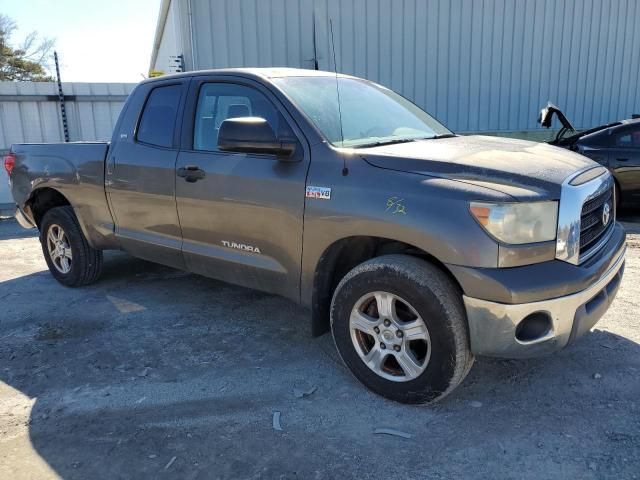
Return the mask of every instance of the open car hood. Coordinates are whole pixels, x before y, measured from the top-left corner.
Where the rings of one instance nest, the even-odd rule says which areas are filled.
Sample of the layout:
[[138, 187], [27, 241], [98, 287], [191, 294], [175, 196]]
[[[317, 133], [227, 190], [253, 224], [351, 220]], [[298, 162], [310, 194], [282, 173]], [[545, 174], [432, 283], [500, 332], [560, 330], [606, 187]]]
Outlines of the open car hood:
[[555, 113], [558, 119], [561, 123], [564, 129], [575, 131], [575, 129], [561, 110], [551, 102], [548, 102], [546, 107], [541, 110], [538, 118], [538, 122], [542, 127], [547, 128], [551, 128], [552, 120]]
[[575, 136], [576, 132], [574, 128], [562, 111], [557, 106], [550, 102], [548, 102], [546, 106], [542, 108], [538, 117], [538, 123], [544, 128], [551, 128], [553, 117], [556, 116], [563, 127], [558, 132], [554, 140], [548, 142], [549, 144], [556, 145], [560, 144], [564, 140], [568, 140], [567, 133], [572, 133], [575, 135], [569, 135], [569, 137]]
[[557, 106], [549, 101], [546, 106], [541, 110], [538, 118], [538, 122], [542, 127], [547, 128], [551, 127], [554, 114], [558, 119], [562, 126], [555, 138], [547, 143], [554, 145], [570, 148], [582, 137], [613, 126], [620, 125], [621, 122], [616, 122], [600, 125], [583, 131], [577, 132], [566, 116]]

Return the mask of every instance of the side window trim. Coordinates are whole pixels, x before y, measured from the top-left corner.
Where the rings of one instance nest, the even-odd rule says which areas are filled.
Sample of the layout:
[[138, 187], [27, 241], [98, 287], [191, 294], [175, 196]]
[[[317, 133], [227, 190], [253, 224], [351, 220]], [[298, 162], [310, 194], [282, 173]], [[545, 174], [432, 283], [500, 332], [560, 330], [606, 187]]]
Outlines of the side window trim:
[[[178, 132], [181, 132], [185, 100], [185, 82], [181, 81], [172, 81], [170, 82], [162, 82], [150, 88], [146, 94], [144, 102], [138, 113], [135, 123], [133, 135], [133, 142], [144, 146], [166, 150], [179, 150], [180, 147], [179, 136]], [[168, 147], [147, 142], [138, 139], [139, 129], [143, 115], [153, 92], [159, 88], [168, 87], [171, 86], [181, 86], [180, 99], [177, 107], [171, 146]]]

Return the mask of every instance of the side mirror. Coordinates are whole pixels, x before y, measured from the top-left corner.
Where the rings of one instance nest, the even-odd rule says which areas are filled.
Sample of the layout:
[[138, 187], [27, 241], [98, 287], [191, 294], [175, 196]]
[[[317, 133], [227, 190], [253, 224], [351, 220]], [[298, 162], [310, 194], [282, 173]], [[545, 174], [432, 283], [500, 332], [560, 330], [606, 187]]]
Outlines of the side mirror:
[[296, 143], [292, 141], [284, 141], [277, 138], [273, 130], [269, 124], [264, 118], [256, 117], [239, 117], [225, 120], [221, 124], [218, 135], [218, 148], [222, 151], [252, 153], [273, 154], [279, 156], [283, 160], [293, 156], [296, 148]]

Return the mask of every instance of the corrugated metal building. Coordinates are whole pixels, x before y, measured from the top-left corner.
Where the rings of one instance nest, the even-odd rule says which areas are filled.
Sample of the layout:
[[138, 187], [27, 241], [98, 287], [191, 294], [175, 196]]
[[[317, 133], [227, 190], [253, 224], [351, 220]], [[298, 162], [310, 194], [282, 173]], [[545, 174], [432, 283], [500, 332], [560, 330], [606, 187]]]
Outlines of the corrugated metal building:
[[[44, 82], [0, 82], [0, 155], [4, 154], [13, 143], [38, 142], [63, 142], [64, 136], [56, 83]], [[63, 83], [69, 131], [71, 141], [109, 140], [123, 103], [136, 84], [122, 83]], [[0, 206], [12, 202], [4, 168], [0, 168]]]
[[417, 103], [457, 132], [520, 132], [537, 130], [537, 112], [549, 99], [563, 108], [576, 127], [584, 128], [630, 116], [640, 111], [640, 92], [637, 86], [640, 68], [640, 1], [633, 0], [162, 0], [150, 68], [168, 73], [177, 70], [176, 56], [184, 55], [187, 70], [242, 66], [284, 66], [333, 70], [328, 19], [333, 21], [338, 71], [367, 78], [392, 88]]

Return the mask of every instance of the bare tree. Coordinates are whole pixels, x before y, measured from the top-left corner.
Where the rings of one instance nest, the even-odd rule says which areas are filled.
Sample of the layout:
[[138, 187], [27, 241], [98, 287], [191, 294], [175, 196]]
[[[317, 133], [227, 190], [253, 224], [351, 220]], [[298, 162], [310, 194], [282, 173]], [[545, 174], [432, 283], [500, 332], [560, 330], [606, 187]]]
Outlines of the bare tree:
[[55, 40], [47, 38], [41, 38], [37, 32], [32, 32], [26, 36], [22, 44], [16, 47], [11, 44], [11, 38], [17, 27], [16, 23], [8, 16], [0, 14], [0, 81], [52, 81], [53, 79], [49, 72], [51, 71], [51, 56]]

